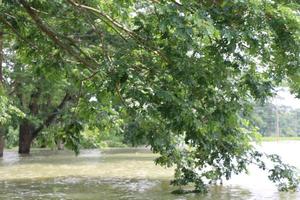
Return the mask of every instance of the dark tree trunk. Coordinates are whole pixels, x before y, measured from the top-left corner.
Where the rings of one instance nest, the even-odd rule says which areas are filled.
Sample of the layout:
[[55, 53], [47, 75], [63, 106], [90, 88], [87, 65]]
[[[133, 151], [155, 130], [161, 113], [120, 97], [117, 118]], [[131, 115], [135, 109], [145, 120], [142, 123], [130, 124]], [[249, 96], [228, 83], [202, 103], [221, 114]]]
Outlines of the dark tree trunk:
[[[3, 33], [1, 29], [0, 32], [0, 90], [2, 90], [3, 84], [3, 72], [2, 68], [3, 56]], [[4, 156], [3, 155], [4, 145], [4, 137], [3, 124], [0, 124], [0, 157]], [[0, 28], [2, 28], [1, 26]]]
[[0, 29], [0, 87], [4, 86], [3, 85], [3, 71], [2, 67], [3, 67], [2, 65], [4, 56], [3, 53], [3, 33]]
[[[29, 154], [32, 141], [34, 140], [43, 129], [44, 128], [49, 126], [54, 122], [56, 117], [61, 109], [66, 105], [67, 101], [71, 100], [71, 96], [67, 93], [62, 100], [58, 107], [53, 110], [53, 112], [48, 115], [48, 116], [40, 126], [36, 127], [28, 120], [26, 118], [21, 124], [19, 130], [19, 153], [22, 154]], [[38, 89], [38, 91], [32, 94], [31, 97], [31, 101], [29, 105], [29, 108], [32, 114], [36, 116], [39, 110], [39, 107], [37, 103], [39, 95], [40, 95], [40, 91]]]
[[[36, 136], [38, 134], [35, 134], [35, 127], [28, 119], [24, 119], [21, 123], [19, 129], [19, 153], [22, 154], [29, 154], [30, 152], [31, 143]], [[32, 93], [31, 96], [29, 104], [30, 115], [31, 114], [35, 116], [38, 114], [39, 110], [38, 100], [41, 93], [40, 92], [40, 87], [37, 87], [37, 90]]]
[[4, 156], [3, 155], [4, 147], [4, 134], [0, 132], [0, 157]]
[[22, 154], [29, 154], [30, 152], [30, 150], [31, 144], [34, 138], [33, 135], [34, 127], [28, 120], [24, 120], [21, 124], [19, 130], [19, 153]]

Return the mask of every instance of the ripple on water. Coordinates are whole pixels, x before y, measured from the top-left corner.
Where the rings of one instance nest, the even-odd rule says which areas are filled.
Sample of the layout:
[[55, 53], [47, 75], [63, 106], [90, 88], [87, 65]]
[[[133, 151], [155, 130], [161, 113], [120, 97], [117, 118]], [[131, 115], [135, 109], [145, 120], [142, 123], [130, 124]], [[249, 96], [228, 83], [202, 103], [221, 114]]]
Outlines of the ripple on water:
[[[9, 151], [5, 153], [5, 157], [0, 160], [0, 200], [5, 199], [26, 199], [30, 200], [43, 199], [64, 199], [62, 200], [77, 199], [91, 200], [98, 199], [112, 200], [119, 199], [132, 199], [143, 200], [147, 199], [180, 200], [251, 200], [257, 199], [288, 200], [299, 200], [300, 193], [278, 193], [275, 187], [267, 181], [261, 172], [251, 168], [250, 176], [244, 175], [236, 177], [231, 181], [225, 182], [223, 186], [211, 186], [208, 195], [192, 194], [181, 195], [179, 196], [169, 193], [176, 188], [170, 186], [169, 181], [173, 174], [173, 169], [165, 169], [155, 165], [152, 160], [158, 155], [153, 155], [146, 149], [115, 149], [106, 151], [92, 150], [83, 151], [77, 158], [71, 151], [64, 151], [34, 150], [31, 156], [23, 157], [18, 156], [15, 152]], [[267, 143], [262, 149], [281, 154], [289, 162], [299, 167], [300, 165], [299, 160], [295, 158], [300, 150], [300, 143], [287, 143], [273, 144]]]

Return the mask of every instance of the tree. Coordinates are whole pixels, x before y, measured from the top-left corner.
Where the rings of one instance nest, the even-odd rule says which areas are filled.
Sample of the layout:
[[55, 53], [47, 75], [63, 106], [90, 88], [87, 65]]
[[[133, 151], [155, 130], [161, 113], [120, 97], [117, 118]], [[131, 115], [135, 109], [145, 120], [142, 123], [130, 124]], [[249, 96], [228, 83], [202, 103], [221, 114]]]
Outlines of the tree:
[[[238, 1], [221, 0], [215, 1], [133, 1], [62, 1], [58, 0], [49, 2], [20, 0], [4, 2], [2, 21], [18, 38], [28, 36], [11, 24], [16, 24], [21, 27], [29, 27], [36, 31], [61, 53], [65, 59], [73, 59], [72, 66], [78, 66], [79, 74], [85, 81], [85, 96], [81, 96], [76, 116], [85, 123], [99, 125], [97, 121], [103, 112], [108, 115], [116, 115], [123, 120], [125, 133], [131, 133], [128, 138], [134, 143], [140, 140], [146, 141], [153, 151], [161, 154], [156, 163], [168, 166], [176, 165], [174, 185], [184, 185], [194, 183], [197, 191], [204, 191], [206, 183], [205, 179], [212, 181], [231, 177], [232, 173], [239, 173], [246, 170], [247, 164], [255, 163], [265, 170], [265, 164], [259, 160], [264, 156], [254, 150], [251, 142], [255, 141], [256, 132], [245, 118], [250, 113], [252, 101], [263, 100], [272, 94], [272, 89], [285, 78], [290, 79], [295, 91], [300, 84], [297, 78], [299, 71], [299, 3], [293, 0], [271, 1], [256, 0]], [[270, 156], [271, 160], [275, 162], [274, 166], [277, 170], [268, 169], [272, 180], [280, 182], [281, 189], [295, 189], [298, 182], [289, 166], [283, 165], [278, 157]], [[76, 122], [67, 126], [66, 133], [80, 136], [81, 124]], [[92, 96], [98, 100], [92, 103], [88, 101]], [[37, 53], [32, 53], [32, 58], [39, 58]], [[40, 40], [29, 39], [37, 44]]]
[[[0, 90], [4, 90], [1, 88], [3, 87], [2, 85], [3, 79], [2, 68], [3, 52], [2, 54], [3, 50], [3, 33], [4, 32], [0, 31]], [[4, 156], [3, 155], [4, 145], [4, 135], [3, 131], [2, 124], [0, 124], [0, 157]]]
[[[76, 122], [77, 116], [74, 115], [74, 110], [78, 104], [78, 99], [81, 95], [85, 95], [83, 82], [84, 78], [80, 77], [81, 73], [78, 69], [78, 65], [73, 61], [65, 61], [66, 57], [49, 41], [45, 41], [43, 36], [35, 27], [28, 24], [20, 24], [18, 20], [23, 20], [23, 13], [21, 12], [13, 18], [9, 17], [13, 15], [6, 15], [1, 17], [2, 23], [7, 29], [7, 35], [16, 34], [16, 36], [11, 36], [6, 42], [6, 64], [8, 67], [5, 72], [6, 77], [5, 81], [10, 94], [10, 98], [15, 104], [21, 110], [27, 115], [15, 123], [18, 127], [19, 133], [19, 153], [29, 153], [32, 141], [43, 131], [51, 125], [59, 125], [62, 129]], [[8, 6], [3, 8], [9, 11], [19, 12], [19, 9], [14, 9], [12, 5], [3, 3]], [[60, 125], [61, 116], [72, 116], [67, 120], [64, 119], [64, 124]], [[33, 37], [36, 43], [32, 42]]]
[[[27, 48], [17, 41], [11, 40], [6, 46], [12, 45], [14, 47], [7, 50], [6, 65], [10, 67], [6, 71], [6, 84], [9, 91], [10, 97], [15, 103], [26, 115], [26, 116], [18, 121], [19, 125], [19, 153], [29, 153], [31, 142], [43, 128], [49, 126], [55, 119], [55, 118], [70, 99], [70, 95], [65, 90], [66, 85], [65, 74], [64, 70], [57, 71], [53, 68], [51, 68], [59, 58], [56, 58], [53, 62], [45, 57], [41, 57], [40, 62], [29, 63], [31, 47]], [[43, 42], [44, 48], [50, 48], [51, 52], [51, 46], [49, 47]], [[16, 53], [11, 54], [12, 50]], [[43, 53], [47, 53], [45, 49]]]
[[277, 106], [270, 103], [267, 103], [262, 105], [258, 104], [254, 106], [254, 111], [252, 115], [250, 120], [252, 120], [255, 126], [259, 127], [259, 132], [264, 136], [278, 136], [278, 134], [276, 134], [276, 129], [277, 125], [276, 120], [276, 109], [278, 113], [278, 117], [279, 121], [278, 124], [280, 136], [297, 136], [300, 134], [298, 126], [299, 126], [299, 116], [298, 118], [299, 109], [294, 109], [290, 107], [284, 106]]

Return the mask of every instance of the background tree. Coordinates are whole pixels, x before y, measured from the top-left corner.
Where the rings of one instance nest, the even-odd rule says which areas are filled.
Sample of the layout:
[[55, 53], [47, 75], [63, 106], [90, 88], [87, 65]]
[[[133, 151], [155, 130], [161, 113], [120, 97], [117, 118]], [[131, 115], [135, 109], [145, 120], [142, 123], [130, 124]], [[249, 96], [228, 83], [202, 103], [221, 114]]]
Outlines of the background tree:
[[267, 104], [261, 105], [259, 104], [254, 106], [254, 111], [252, 115], [252, 119], [255, 125], [259, 128], [259, 132], [264, 136], [278, 136], [276, 133], [276, 109], [278, 113], [278, 119], [280, 136], [299, 136], [300, 132], [299, 125], [299, 109], [294, 109], [290, 107], [284, 106], [276, 106], [270, 103], [265, 103]]

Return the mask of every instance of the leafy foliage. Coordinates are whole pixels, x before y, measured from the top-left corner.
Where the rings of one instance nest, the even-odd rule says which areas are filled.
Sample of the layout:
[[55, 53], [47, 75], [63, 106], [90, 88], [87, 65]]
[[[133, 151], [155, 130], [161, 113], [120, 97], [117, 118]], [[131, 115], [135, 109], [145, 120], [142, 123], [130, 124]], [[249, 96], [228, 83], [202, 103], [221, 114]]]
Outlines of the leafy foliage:
[[[85, 126], [96, 127], [100, 130], [116, 130], [123, 133], [125, 139], [136, 145], [142, 143], [149, 145], [155, 153], [160, 153], [161, 157], [155, 161], [159, 164], [169, 166], [176, 165], [176, 172], [173, 184], [180, 185], [194, 183], [197, 191], [205, 191], [206, 182], [230, 178], [233, 173], [239, 173], [246, 170], [248, 165], [261, 155], [252, 152], [257, 130], [245, 119], [249, 115], [251, 104], [256, 100], [263, 101], [272, 94], [272, 89], [284, 79], [289, 79], [294, 92], [298, 92], [299, 85], [299, 2], [294, 0], [271, 1], [262, 0], [174, 1], [169, 0], [157, 1], [140, 0], [122, 1], [111, 0], [107, 1], [32, 1], [20, 0], [18, 1], [3, 1], [1, 8], [1, 22], [13, 36], [8, 38], [7, 47], [15, 57], [12, 61], [14, 68], [6, 72], [11, 79], [19, 81], [18, 90], [22, 95], [14, 94], [16, 105], [25, 113], [32, 126], [46, 128], [54, 124], [63, 127], [67, 145], [78, 153], [81, 140], [81, 132]], [[269, 177], [276, 182], [286, 176], [291, 184], [278, 186], [294, 189], [294, 173], [281, 162]], [[7, 79], [7, 84], [14, 89]], [[49, 104], [43, 105], [50, 99]]]
[[270, 172], [269, 178], [275, 183], [277, 183], [277, 185], [280, 191], [293, 191], [297, 190], [297, 188], [300, 182], [299, 175], [297, 174], [295, 175], [296, 168], [287, 164], [283, 163], [279, 156], [277, 155], [269, 155], [270, 160], [275, 163], [274, 167], [268, 171]]
[[24, 117], [24, 113], [23, 113], [16, 107], [11, 104], [8, 99], [7, 96], [2, 94], [1, 96], [0, 94], [0, 108], [1, 106], [0, 115], [0, 123], [1, 125], [5, 125], [14, 119], [11, 118], [21, 117]]

